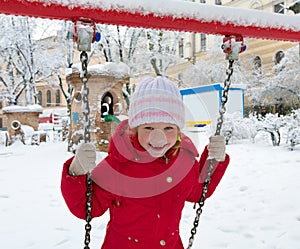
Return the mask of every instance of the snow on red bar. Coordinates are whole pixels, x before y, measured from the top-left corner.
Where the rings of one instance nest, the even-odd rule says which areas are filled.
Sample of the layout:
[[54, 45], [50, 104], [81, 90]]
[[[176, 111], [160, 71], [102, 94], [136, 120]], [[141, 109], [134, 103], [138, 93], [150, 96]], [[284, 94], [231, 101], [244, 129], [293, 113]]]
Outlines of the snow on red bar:
[[97, 23], [102, 23], [136, 27], [173, 30], [200, 33], [224, 35], [231, 34], [240, 34], [246, 37], [290, 41], [300, 41], [300, 15], [285, 15], [254, 10], [235, 8], [175, 0], [164, 0], [162, 9], [160, 1], [146, 0], [113, 0], [109, 1], [105, 0], [30, 0], [0, 0], [0, 13], [53, 19], [76, 20], [83, 18], [88, 18]]

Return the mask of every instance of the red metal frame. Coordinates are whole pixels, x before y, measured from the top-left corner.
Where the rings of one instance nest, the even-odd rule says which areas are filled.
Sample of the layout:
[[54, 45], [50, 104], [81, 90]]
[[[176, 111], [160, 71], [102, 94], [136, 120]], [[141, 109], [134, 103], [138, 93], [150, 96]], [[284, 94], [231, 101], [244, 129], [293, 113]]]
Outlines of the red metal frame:
[[151, 12], [147, 14], [137, 12], [133, 13], [126, 11], [118, 11], [113, 9], [109, 10], [104, 10], [100, 8], [88, 8], [75, 7], [71, 9], [67, 6], [56, 4], [48, 5], [44, 3], [25, 0], [0, 0], [0, 13], [44, 18], [70, 20], [75, 21], [85, 17], [90, 19], [97, 23], [103, 23], [127, 26], [160, 29], [174, 30], [181, 31], [202, 33], [224, 35], [241, 35], [247, 37], [288, 41], [296, 42], [300, 42], [300, 31], [288, 30], [282, 28], [266, 27], [235, 25], [231, 23], [222, 23], [218, 21], [201, 21], [193, 19], [181, 18], [171, 16], [158, 16]]

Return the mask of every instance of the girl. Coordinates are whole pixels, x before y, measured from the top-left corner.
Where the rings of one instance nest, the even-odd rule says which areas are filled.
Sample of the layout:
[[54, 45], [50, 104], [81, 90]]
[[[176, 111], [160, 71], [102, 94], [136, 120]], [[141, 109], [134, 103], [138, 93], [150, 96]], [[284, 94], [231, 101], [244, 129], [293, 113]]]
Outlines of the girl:
[[142, 79], [132, 97], [127, 120], [120, 123], [112, 137], [107, 157], [96, 166], [95, 162], [96, 156], [95, 147], [91, 144], [80, 144], [75, 156], [65, 162], [62, 175], [61, 190], [66, 203], [73, 214], [81, 219], [85, 219], [86, 211], [86, 203], [85, 198], [86, 187], [85, 183], [86, 179], [85, 174], [91, 170], [93, 195], [92, 200], [92, 217], [98, 217], [109, 209], [110, 215], [110, 220], [107, 226], [106, 234], [102, 249], [157, 249], [161, 248], [174, 249], [184, 249], [180, 236], [179, 225], [185, 201], [196, 202], [200, 199], [208, 165], [207, 158], [214, 158], [216, 163], [207, 194], [207, 198], [214, 192], [224, 173], [229, 162], [229, 156], [225, 154], [225, 147], [224, 136], [212, 136], [209, 143], [202, 153], [199, 161], [197, 160], [198, 152], [191, 140], [180, 131], [184, 126], [184, 107], [179, 91], [171, 81], [164, 77]]

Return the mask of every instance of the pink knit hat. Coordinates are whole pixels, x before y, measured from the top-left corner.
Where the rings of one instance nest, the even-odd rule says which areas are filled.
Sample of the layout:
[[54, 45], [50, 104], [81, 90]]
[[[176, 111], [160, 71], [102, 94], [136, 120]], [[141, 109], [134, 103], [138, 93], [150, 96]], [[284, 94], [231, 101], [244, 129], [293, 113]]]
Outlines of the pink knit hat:
[[177, 87], [168, 79], [164, 77], [158, 76], [160, 77], [152, 77], [143, 79], [138, 85], [133, 95], [132, 95], [128, 114], [129, 116], [129, 124], [130, 128], [134, 128], [140, 125], [149, 123], [158, 122], [162, 122], [174, 124], [178, 126], [181, 130], [184, 126], [185, 120], [185, 114], [184, 107], [180, 93]]

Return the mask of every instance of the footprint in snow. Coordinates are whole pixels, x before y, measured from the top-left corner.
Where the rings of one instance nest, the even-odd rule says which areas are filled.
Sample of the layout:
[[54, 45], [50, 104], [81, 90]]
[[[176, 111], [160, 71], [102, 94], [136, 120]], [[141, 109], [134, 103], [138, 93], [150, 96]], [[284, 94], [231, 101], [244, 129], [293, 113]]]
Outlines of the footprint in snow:
[[238, 189], [242, 192], [243, 192], [247, 190], [248, 190], [248, 186], [242, 186]]

